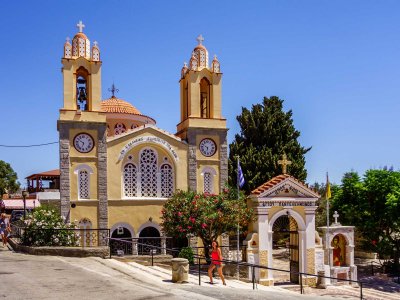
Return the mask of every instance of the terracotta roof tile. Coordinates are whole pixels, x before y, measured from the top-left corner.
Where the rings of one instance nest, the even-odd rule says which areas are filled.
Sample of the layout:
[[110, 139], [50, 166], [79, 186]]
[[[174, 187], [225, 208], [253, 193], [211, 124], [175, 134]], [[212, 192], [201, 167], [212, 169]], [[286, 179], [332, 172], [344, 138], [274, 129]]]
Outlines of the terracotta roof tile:
[[251, 194], [258, 195], [272, 188], [288, 178], [290, 178], [295, 181], [301, 185], [305, 188], [311, 191], [319, 197], [318, 193], [309, 188], [308, 185], [305, 184], [294, 177], [287, 174], [282, 174], [275, 177], [263, 184], [258, 187], [251, 192]]
[[60, 176], [60, 170], [58, 169], [54, 169], [56, 170], [52, 170], [43, 172], [30, 175], [27, 177], [25, 178], [28, 179], [33, 178], [38, 176], [47, 177], [45, 176], [50, 177], [54, 176], [55, 177]]
[[131, 104], [126, 101], [117, 98], [113, 96], [113, 97], [110, 98], [101, 102], [101, 111], [109, 113], [118, 113], [127, 114], [142, 115], [140, 111]]

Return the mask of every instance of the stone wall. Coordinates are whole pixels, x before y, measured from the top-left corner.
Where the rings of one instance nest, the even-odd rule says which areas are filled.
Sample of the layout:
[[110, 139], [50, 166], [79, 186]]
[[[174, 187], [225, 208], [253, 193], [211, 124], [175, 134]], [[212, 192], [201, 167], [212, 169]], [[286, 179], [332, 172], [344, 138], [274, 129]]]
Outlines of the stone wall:
[[105, 246], [97, 247], [84, 248], [80, 247], [31, 247], [18, 244], [14, 239], [9, 239], [9, 243], [14, 250], [14, 251], [19, 252], [25, 253], [33, 255], [48, 255], [53, 256], [76, 257], [96, 257], [107, 258], [110, 256], [109, 247]]

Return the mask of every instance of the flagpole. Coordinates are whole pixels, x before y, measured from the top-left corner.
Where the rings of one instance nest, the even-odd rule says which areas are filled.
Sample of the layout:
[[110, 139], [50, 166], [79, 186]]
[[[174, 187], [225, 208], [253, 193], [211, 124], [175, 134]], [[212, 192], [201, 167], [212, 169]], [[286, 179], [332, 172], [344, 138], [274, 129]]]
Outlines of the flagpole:
[[[238, 220], [237, 227], [237, 277], [238, 281], [240, 279], [239, 266], [239, 256], [240, 246], [239, 239], [240, 233], [239, 226], [239, 222]], [[239, 180], [240, 182], [239, 173], [239, 169], [240, 165], [239, 160], [239, 156], [237, 156], [237, 198], [238, 202], [240, 198], [240, 193], [239, 188], [240, 190], [240, 185]]]
[[326, 186], [326, 191], [325, 196], [327, 204], [327, 236], [326, 234], [327, 239], [326, 244], [327, 244], [328, 252], [328, 257], [329, 271], [330, 273], [331, 263], [330, 247], [329, 238], [329, 204], [328, 187], [330, 190], [329, 182], [328, 173], [327, 171], [326, 177], [327, 175]]

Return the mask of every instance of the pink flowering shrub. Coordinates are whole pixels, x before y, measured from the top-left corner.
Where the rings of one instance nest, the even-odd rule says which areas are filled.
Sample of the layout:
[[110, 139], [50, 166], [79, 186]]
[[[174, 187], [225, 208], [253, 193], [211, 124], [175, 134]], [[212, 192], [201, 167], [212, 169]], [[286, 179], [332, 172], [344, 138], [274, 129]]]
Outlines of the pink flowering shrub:
[[220, 195], [204, 193], [197, 193], [190, 191], [178, 191], [169, 199], [165, 203], [161, 212], [162, 216], [162, 221], [161, 225], [165, 233], [170, 236], [183, 238], [191, 235], [200, 237], [204, 245], [208, 245], [219, 236], [223, 233], [236, 231], [238, 222], [241, 228], [245, 228], [252, 219], [252, 210], [248, 208], [242, 194], [240, 196], [238, 201], [236, 189], [225, 188]]

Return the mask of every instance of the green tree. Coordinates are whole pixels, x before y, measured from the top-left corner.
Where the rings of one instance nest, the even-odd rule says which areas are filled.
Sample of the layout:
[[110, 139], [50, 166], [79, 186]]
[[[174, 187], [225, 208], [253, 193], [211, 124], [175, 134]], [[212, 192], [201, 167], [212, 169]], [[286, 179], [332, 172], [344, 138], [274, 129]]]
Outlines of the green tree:
[[234, 141], [230, 144], [229, 167], [229, 183], [234, 186], [237, 180], [237, 161], [236, 157], [240, 156], [240, 162], [246, 182], [243, 188], [247, 193], [275, 176], [282, 174], [282, 168], [278, 163], [284, 153], [292, 163], [288, 168], [288, 173], [300, 180], [305, 180], [307, 175], [305, 167], [305, 155], [311, 148], [303, 148], [298, 141], [300, 134], [294, 127], [292, 117], [292, 111], [283, 112], [283, 101], [274, 95], [269, 98], [264, 97], [263, 102], [252, 106], [251, 110], [242, 107], [242, 113], [237, 117], [240, 127], [240, 133], [235, 135]]
[[395, 267], [398, 268], [400, 248], [400, 172], [385, 169], [383, 170], [367, 170], [362, 181], [356, 172], [352, 172], [346, 173], [343, 178], [341, 188], [334, 198], [333, 207], [341, 214], [341, 223], [351, 225], [355, 225], [361, 234], [364, 240], [363, 248], [378, 252], [381, 257], [390, 257], [394, 259]]
[[196, 193], [192, 191], [178, 191], [169, 199], [165, 203], [162, 210], [162, 221], [161, 225], [165, 233], [173, 237], [179, 237], [184, 238], [190, 235], [199, 237], [202, 241], [205, 248], [205, 255], [209, 258], [208, 247], [214, 240], [223, 233], [235, 231], [238, 223], [241, 229], [246, 228], [252, 217], [252, 211], [247, 206], [242, 193], [237, 200], [237, 193], [235, 189], [225, 188], [223, 192], [219, 195], [203, 193]]
[[19, 189], [20, 185], [17, 181], [17, 175], [15, 171], [12, 168], [10, 164], [0, 160], [0, 196], [7, 193], [10, 194], [15, 192]]

